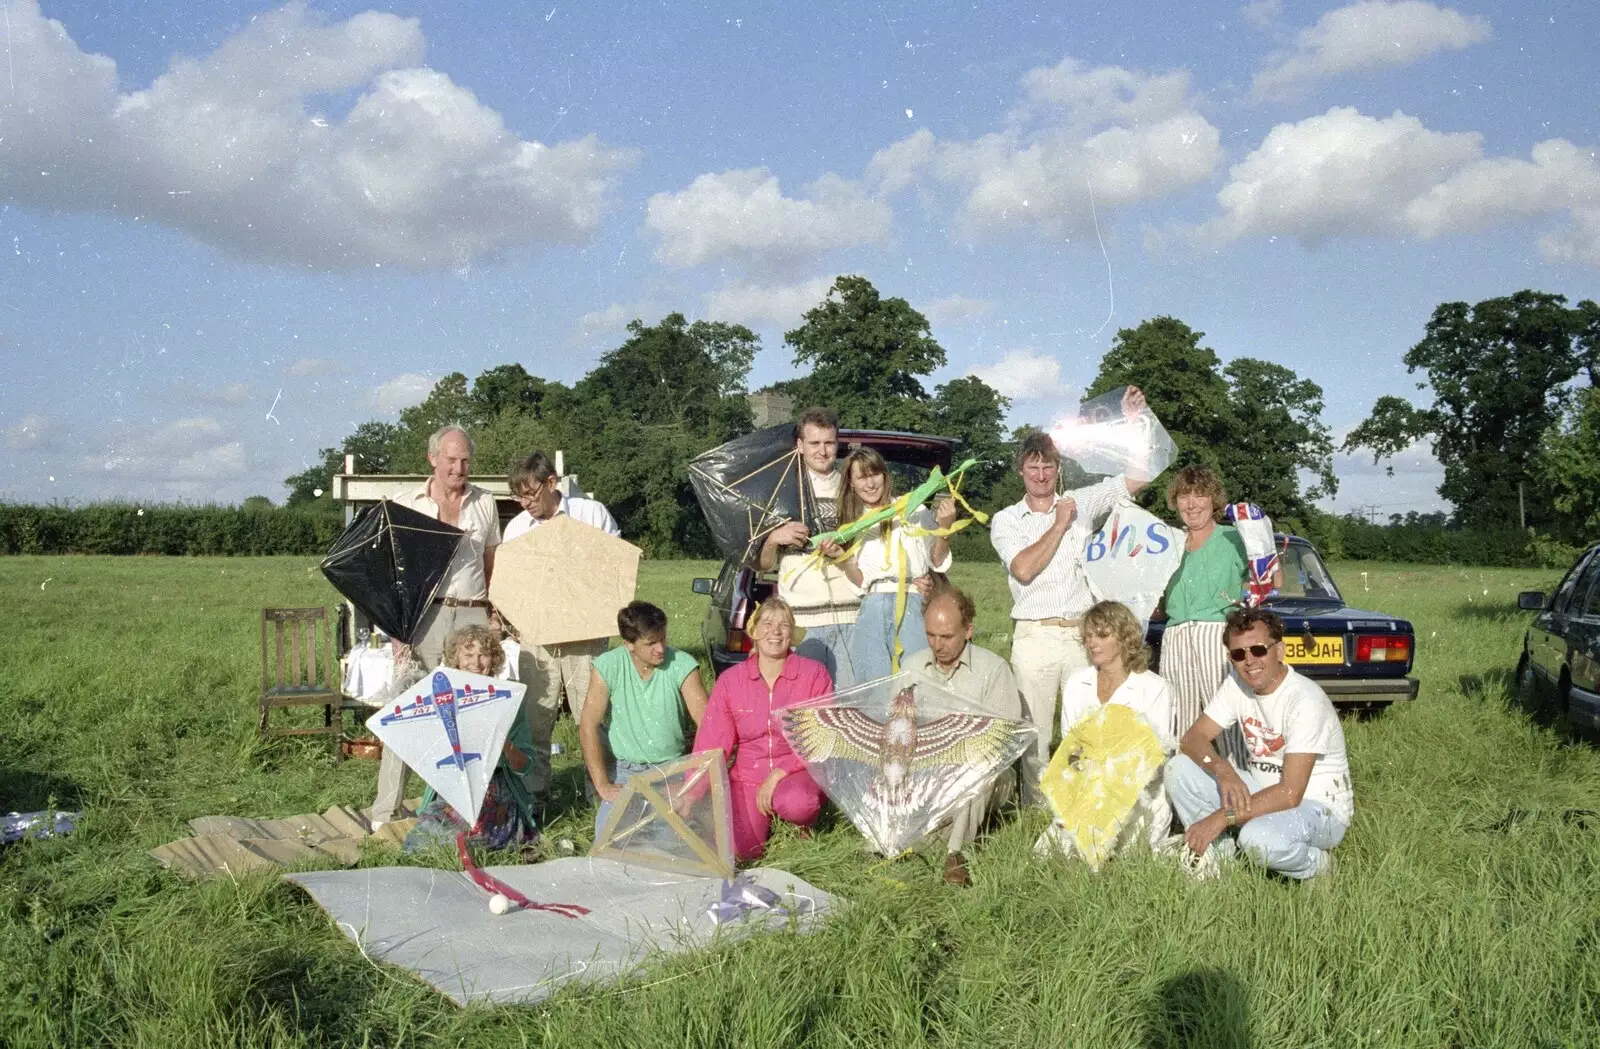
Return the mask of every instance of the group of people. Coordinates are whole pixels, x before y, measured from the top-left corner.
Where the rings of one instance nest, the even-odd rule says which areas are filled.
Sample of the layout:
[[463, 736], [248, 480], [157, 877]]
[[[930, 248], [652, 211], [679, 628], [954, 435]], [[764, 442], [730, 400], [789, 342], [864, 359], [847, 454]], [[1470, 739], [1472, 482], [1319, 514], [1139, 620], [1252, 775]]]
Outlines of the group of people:
[[[1284, 625], [1273, 612], [1240, 604], [1248, 564], [1242, 540], [1221, 518], [1227, 502], [1217, 475], [1201, 466], [1177, 470], [1165, 494], [1184, 525], [1184, 553], [1163, 601], [1166, 621], [1159, 674], [1149, 670], [1142, 623], [1125, 605], [1093, 596], [1084, 569], [1084, 546], [1115, 506], [1149, 482], [1134, 472], [1059, 493], [1060, 455], [1050, 435], [1035, 433], [1021, 441], [1015, 460], [1025, 497], [993, 514], [989, 535], [1009, 580], [1013, 626], [1010, 660], [973, 643], [974, 603], [947, 580], [955, 506], [949, 498], [870, 527], [848, 546], [813, 538], [805, 522], [789, 521], [767, 534], [755, 567], [776, 574], [776, 592], [746, 616], [751, 655], [721, 675], [707, 695], [693, 657], [668, 645], [666, 614], [637, 600], [617, 613], [620, 647], [607, 650], [608, 641], [519, 650], [517, 672], [528, 688], [523, 729], [514, 729], [496, 778], [507, 781], [506, 801], [485, 811], [501, 822], [535, 810], [549, 787], [550, 732], [564, 696], [573, 710], [601, 826], [628, 777], [694, 752], [716, 749], [728, 757], [735, 853], [742, 862], [762, 855], [775, 818], [806, 829], [817, 819], [826, 798], [784, 739], [772, 712], [889, 675], [894, 664], [954, 694], [976, 711], [1031, 723], [1038, 739], [1017, 764], [1022, 804], [1043, 806], [1040, 780], [1057, 738], [1107, 704], [1125, 705], [1149, 726], [1168, 760], [1141, 798], [1121, 845], [1176, 852], [1189, 871], [1205, 877], [1235, 853], [1295, 879], [1325, 873], [1354, 813], [1342, 728], [1326, 694], [1285, 662]], [[431, 477], [407, 502], [467, 532], [416, 648], [426, 664], [470, 641], [483, 650], [490, 633], [451, 634], [488, 623], [487, 581], [500, 535], [489, 494], [465, 481], [473, 447], [465, 431], [447, 426], [430, 441]], [[795, 426], [795, 448], [822, 521], [844, 524], [891, 505], [896, 495], [884, 458], [864, 446], [840, 457], [837, 414], [821, 408], [807, 411]], [[548, 458], [537, 452], [511, 471], [511, 488], [525, 509], [505, 530], [509, 537], [563, 512], [615, 533], [616, 525], [600, 503], [561, 496]], [[981, 827], [1014, 792], [1005, 775], [958, 810], [944, 833], [946, 882], [970, 883], [966, 852]], [[399, 797], [399, 765], [391, 772], [386, 758], [374, 819], [391, 818]], [[1130, 387], [1123, 411], [1143, 411], [1143, 394]], [[512, 833], [479, 829], [487, 840], [518, 841]]]

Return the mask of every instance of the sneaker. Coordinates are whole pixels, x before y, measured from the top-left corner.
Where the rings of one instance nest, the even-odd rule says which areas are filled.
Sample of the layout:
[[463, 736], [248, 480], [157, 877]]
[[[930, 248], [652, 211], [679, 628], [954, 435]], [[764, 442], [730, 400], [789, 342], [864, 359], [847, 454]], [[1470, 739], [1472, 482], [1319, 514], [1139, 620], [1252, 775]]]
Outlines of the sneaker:
[[966, 867], [963, 855], [959, 852], [947, 854], [943, 880], [947, 884], [960, 887], [967, 887], [971, 885], [971, 877]]
[[1185, 836], [1181, 833], [1167, 835], [1154, 849], [1156, 856], [1169, 857], [1179, 857], [1185, 848]]
[[1331, 883], [1337, 864], [1335, 855], [1329, 850], [1322, 850], [1319, 855], [1317, 872], [1305, 881], [1307, 885], [1325, 887]]
[[1191, 879], [1197, 881], [1207, 881], [1219, 877], [1221, 872], [1217, 849], [1213, 846], [1202, 853], [1197, 853], [1186, 844], [1183, 844], [1179, 858], [1180, 866]]

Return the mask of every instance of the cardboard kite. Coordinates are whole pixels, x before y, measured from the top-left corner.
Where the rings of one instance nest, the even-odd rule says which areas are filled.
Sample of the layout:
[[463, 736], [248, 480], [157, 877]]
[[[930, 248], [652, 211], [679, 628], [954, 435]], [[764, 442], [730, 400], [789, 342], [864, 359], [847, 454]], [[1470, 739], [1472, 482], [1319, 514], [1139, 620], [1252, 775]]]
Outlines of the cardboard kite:
[[501, 757], [511, 725], [521, 710], [526, 685], [441, 666], [395, 703], [380, 709], [367, 721], [367, 728], [435, 790], [469, 826], [476, 823], [488, 784]]
[[1165, 757], [1155, 732], [1132, 708], [1110, 702], [1071, 728], [1041, 775], [1040, 788], [1056, 817], [1037, 845], [1045, 852], [1051, 843], [1063, 853], [1081, 856], [1092, 870], [1097, 870], [1116, 850], [1124, 828], [1134, 823], [1142, 793], [1160, 771]]
[[422, 623], [447, 572], [464, 531], [386, 499], [363, 510], [333, 545], [319, 566], [334, 588], [389, 636], [407, 644], [415, 642]]
[[588, 855], [692, 876], [732, 878], [734, 874], [731, 813], [725, 755], [721, 749], [709, 749], [627, 779]]
[[835, 694], [820, 702], [785, 708], [775, 713], [786, 738], [818, 784], [883, 856], [896, 856], [927, 835], [986, 787], [1034, 742], [1036, 731], [1030, 724], [973, 711], [964, 700], [910, 672], [903, 672]]
[[1142, 480], [1153, 479], [1166, 469], [1177, 455], [1176, 445], [1153, 412], [1146, 405], [1131, 413], [1123, 403], [1128, 390], [1124, 387], [1081, 403], [1077, 416], [1058, 421], [1049, 432], [1062, 457], [1074, 461], [1086, 474], [1109, 476], [1124, 474]]
[[497, 548], [488, 597], [524, 644], [548, 645], [610, 637], [616, 632], [616, 612], [634, 600], [641, 549], [562, 513]]
[[1104, 526], [1088, 538], [1084, 551], [1085, 574], [1091, 591], [1097, 600], [1115, 600], [1127, 606], [1145, 628], [1183, 558], [1184, 534], [1125, 498], [1115, 505]]

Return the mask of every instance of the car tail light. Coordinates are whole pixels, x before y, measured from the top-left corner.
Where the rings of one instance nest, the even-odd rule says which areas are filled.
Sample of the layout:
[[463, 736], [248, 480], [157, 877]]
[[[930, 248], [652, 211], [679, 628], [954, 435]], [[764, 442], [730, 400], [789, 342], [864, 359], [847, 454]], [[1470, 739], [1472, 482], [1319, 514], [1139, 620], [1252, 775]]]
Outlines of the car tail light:
[[1355, 662], [1406, 662], [1411, 658], [1412, 637], [1404, 635], [1357, 635]]
[[726, 648], [731, 653], [747, 653], [753, 651], [753, 646], [748, 636], [742, 629], [732, 628], [728, 631]]

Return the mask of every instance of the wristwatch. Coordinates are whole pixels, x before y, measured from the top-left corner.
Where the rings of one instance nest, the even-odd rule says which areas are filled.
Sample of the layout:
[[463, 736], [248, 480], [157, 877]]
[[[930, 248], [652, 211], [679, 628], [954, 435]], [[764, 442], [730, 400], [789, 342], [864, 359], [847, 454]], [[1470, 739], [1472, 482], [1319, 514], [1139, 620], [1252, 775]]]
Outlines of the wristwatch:
[[1224, 812], [1227, 826], [1232, 827], [1236, 825], [1236, 810], [1229, 806]]

